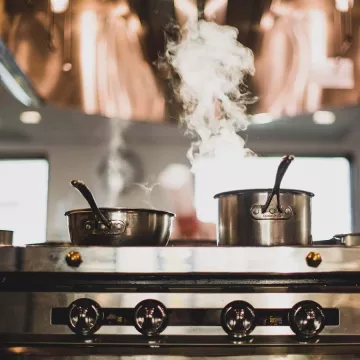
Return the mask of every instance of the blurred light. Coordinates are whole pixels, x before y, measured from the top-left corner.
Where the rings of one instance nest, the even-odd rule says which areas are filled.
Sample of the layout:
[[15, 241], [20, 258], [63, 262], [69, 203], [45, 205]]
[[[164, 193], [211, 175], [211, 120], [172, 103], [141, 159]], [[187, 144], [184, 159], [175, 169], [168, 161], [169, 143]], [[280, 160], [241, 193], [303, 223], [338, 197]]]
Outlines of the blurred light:
[[311, 58], [312, 62], [317, 62], [321, 61], [325, 59], [327, 55], [327, 22], [326, 15], [323, 11], [319, 10], [312, 10], [309, 12], [310, 28], [310, 38], [311, 54]]
[[286, 5], [280, 1], [276, 2], [273, 2], [270, 9], [272, 13], [273, 13], [280, 16], [285, 16], [289, 14], [292, 10], [290, 6]]
[[260, 114], [253, 115], [252, 118], [252, 123], [255, 124], [265, 124], [270, 123], [274, 120], [273, 118], [270, 114], [266, 113], [258, 113]]
[[41, 116], [39, 112], [35, 111], [25, 111], [20, 114], [20, 120], [25, 124], [38, 124], [41, 120]]
[[137, 16], [133, 15], [128, 19], [127, 23], [128, 29], [134, 33], [136, 33], [140, 32], [141, 28], [141, 23]]
[[313, 112], [320, 108], [321, 104], [322, 89], [319, 84], [310, 81], [307, 87], [307, 93], [306, 106], [308, 111]]
[[349, 11], [349, 9], [353, 7], [354, 3], [353, 0], [335, 0], [335, 6], [337, 10], [341, 12], [345, 12]]
[[82, 13], [80, 20], [80, 59], [82, 72], [83, 100], [85, 111], [89, 113], [95, 113], [97, 104], [96, 97], [96, 79], [94, 75], [96, 66], [97, 31], [97, 17], [95, 11], [87, 10]]
[[334, 123], [336, 119], [336, 117], [334, 113], [329, 111], [318, 111], [313, 114], [313, 119], [314, 123], [322, 125], [330, 125]]
[[8, 70], [0, 63], [0, 79], [12, 95], [19, 101], [26, 106], [30, 106], [32, 102], [31, 98], [30, 98], [24, 90], [18, 83]]
[[68, 62], [66, 63], [64, 63], [63, 66], [63, 71], [66, 72], [70, 71], [72, 68], [72, 64]]
[[196, 1], [192, 0], [174, 0], [174, 4], [179, 24], [182, 25], [186, 24], [189, 20], [193, 20], [197, 19], [198, 15], [198, 10], [197, 6]]
[[216, 15], [216, 13], [223, 9], [227, 6], [228, 0], [209, 0], [205, 5], [204, 10], [204, 14], [206, 18], [214, 18]]
[[187, 166], [180, 164], [171, 164], [163, 170], [159, 176], [159, 181], [161, 185], [169, 189], [179, 189], [183, 187], [190, 179], [191, 182], [191, 175], [190, 170]]
[[9, 352], [17, 354], [27, 353], [25, 352], [29, 349], [25, 347], [11, 347], [10, 349], [9, 347]]
[[262, 18], [260, 24], [261, 28], [266, 31], [272, 29], [272, 28], [274, 25], [275, 21], [273, 15], [269, 13], [266, 13]]
[[126, 3], [121, 3], [115, 7], [113, 11], [113, 15], [118, 16], [124, 16], [128, 15], [130, 10], [128, 4]]
[[69, 0], [50, 0], [51, 6], [51, 10], [55, 13], [61, 13], [65, 12], [68, 8], [69, 4]]
[[190, 0], [175, 0], [174, 3], [176, 8], [189, 17], [197, 17], [198, 11], [196, 4]]
[[[327, 58], [327, 18], [325, 12], [320, 10], [310, 10], [308, 16], [309, 14], [309, 30], [310, 52], [310, 60], [312, 64], [320, 64], [320, 67]], [[322, 88], [319, 84], [312, 81], [310, 76], [310, 81], [308, 85], [307, 98], [307, 107], [309, 111], [314, 111], [319, 108], [321, 102], [322, 92]]]

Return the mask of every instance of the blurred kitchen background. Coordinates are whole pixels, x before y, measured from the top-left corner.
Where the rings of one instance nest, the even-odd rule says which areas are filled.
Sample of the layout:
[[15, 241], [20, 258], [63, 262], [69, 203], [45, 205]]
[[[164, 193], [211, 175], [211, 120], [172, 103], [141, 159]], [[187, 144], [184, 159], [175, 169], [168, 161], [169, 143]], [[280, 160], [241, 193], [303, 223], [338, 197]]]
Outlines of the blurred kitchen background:
[[[331, 238], [335, 234], [360, 230], [360, 30], [360, 1], [352, 0], [38, 0], [0, 0], [0, 75], [2, 82], [0, 95], [0, 228], [14, 230], [14, 245], [68, 240], [65, 210], [87, 207], [82, 197], [68, 184], [73, 179], [81, 179], [89, 186], [101, 206], [146, 207], [175, 211], [178, 217], [173, 237], [215, 239], [216, 204], [212, 197], [216, 192], [234, 189], [272, 187], [280, 155], [293, 154], [297, 157], [283, 180], [283, 187], [307, 190], [315, 193], [313, 212], [313, 238], [319, 240]], [[214, 164], [211, 159], [204, 160], [193, 175], [186, 155], [190, 143], [179, 123], [181, 104], [172, 90], [165, 70], [155, 64], [164, 50], [165, 41], [176, 37], [174, 25], [181, 27], [190, 19], [202, 18], [239, 28], [238, 41], [254, 51], [256, 75], [248, 80], [250, 91], [260, 99], [249, 107], [250, 127], [241, 134], [258, 157], [236, 160], [225, 154], [221, 164]]]

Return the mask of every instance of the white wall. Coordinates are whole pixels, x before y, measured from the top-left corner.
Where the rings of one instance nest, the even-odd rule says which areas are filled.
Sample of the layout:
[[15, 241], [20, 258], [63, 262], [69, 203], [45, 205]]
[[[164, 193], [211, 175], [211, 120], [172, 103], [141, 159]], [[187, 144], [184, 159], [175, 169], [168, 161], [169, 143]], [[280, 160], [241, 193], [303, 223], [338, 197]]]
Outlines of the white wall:
[[[91, 188], [100, 205], [107, 205], [102, 202], [104, 193], [97, 172], [97, 168], [106, 151], [105, 147], [94, 147], [85, 145], [73, 146], [9, 146], [0, 144], [0, 155], [9, 154], [13, 155], [46, 154], [50, 162], [50, 176], [47, 227], [47, 240], [67, 240], [67, 226], [64, 214], [65, 210], [88, 207], [78, 192], [69, 185], [71, 179], [81, 179]], [[266, 152], [316, 154], [333, 154], [353, 153], [355, 162], [354, 182], [356, 192], [354, 196], [355, 210], [355, 230], [360, 232], [360, 193], [358, 185], [360, 181], [359, 171], [360, 167], [360, 144], [358, 143], [359, 133], [354, 131], [350, 137], [339, 143], [320, 143], [254, 142], [250, 144], [252, 149], [260, 154]], [[138, 144], [132, 140], [129, 145], [141, 158], [146, 176], [144, 180], [153, 178], [170, 163], [183, 163], [188, 164], [186, 157], [187, 146], [186, 142], [168, 143], [153, 143], [149, 142]], [[137, 188], [122, 198], [121, 206], [135, 207], [143, 206], [143, 192]], [[168, 204], [161, 193], [154, 191], [151, 201], [158, 208], [167, 208]]]

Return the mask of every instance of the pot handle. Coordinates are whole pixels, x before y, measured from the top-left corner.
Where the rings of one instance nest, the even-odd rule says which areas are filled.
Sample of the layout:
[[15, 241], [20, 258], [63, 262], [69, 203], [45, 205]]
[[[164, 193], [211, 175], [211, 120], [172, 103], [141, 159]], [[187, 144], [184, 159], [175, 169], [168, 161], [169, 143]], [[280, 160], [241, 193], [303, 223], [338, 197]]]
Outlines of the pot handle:
[[284, 156], [281, 162], [278, 167], [276, 175], [275, 183], [272, 191], [269, 195], [266, 202], [262, 207], [262, 213], [265, 213], [268, 209], [272, 199], [276, 194], [277, 202], [277, 208], [279, 212], [280, 213], [284, 212], [283, 211], [281, 207], [280, 200], [280, 186], [283, 178], [289, 166], [294, 159], [294, 155], [288, 155]]
[[282, 209], [282, 212], [278, 212], [275, 208], [269, 208], [271, 209], [267, 212], [262, 212], [262, 210], [263, 206], [254, 204], [250, 209], [250, 213], [253, 219], [256, 220], [287, 220], [291, 218], [292, 218], [294, 213], [292, 207], [288, 206], [284, 209]]
[[88, 203], [95, 216], [103, 222], [107, 228], [111, 228], [111, 222], [106, 219], [99, 209], [91, 192], [83, 182], [79, 180], [71, 180], [71, 185], [79, 191], [83, 196]]

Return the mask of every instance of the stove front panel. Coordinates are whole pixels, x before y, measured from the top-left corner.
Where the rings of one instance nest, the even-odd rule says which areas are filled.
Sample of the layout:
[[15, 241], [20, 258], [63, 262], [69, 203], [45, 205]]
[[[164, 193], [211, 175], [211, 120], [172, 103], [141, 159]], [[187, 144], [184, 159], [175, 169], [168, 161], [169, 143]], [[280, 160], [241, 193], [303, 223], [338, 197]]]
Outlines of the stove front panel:
[[[347, 272], [355, 272], [360, 271], [360, 247], [351, 248], [323, 246], [324, 247], [195, 247], [191, 248], [179, 247], [148, 248], [144, 247], [123, 248], [75, 247], [29, 247], [24, 249], [21, 271], [32, 272], [49, 272], [120, 273], [124, 274], [129, 273], [210, 273], [214, 274], [225, 273], [277, 273], [281, 274], [292, 273]], [[78, 254], [82, 261], [80, 265], [68, 263], [69, 257], [74, 253]], [[313, 256], [318, 256], [319, 262], [308, 261]]]
[[[302, 293], [245, 293], [241, 294], [231, 293], [66, 293], [60, 292], [56, 293], [38, 292], [29, 293], [15, 292], [0, 293], [0, 334], [74, 334], [66, 324], [68, 317], [68, 306], [76, 300], [84, 298], [93, 300], [105, 309], [121, 310], [126, 309], [131, 312], [141, 301], [148, 299], [158, 300], [171, 312], [183, 314], [185, 320], [175, 316], [161, 335], [226, 335], [220, 324], [220, 313], [225, 306], [233, 301], [239, 300], [247, 302], [256, 310], [261, 310], [263, 314], [268, 314], [268, 321], [265, 326], [256, 326], [251, 335], [294, 335], [289, 326], [276, 320], [276, 315], [280, 309], [289, 310], [297, 303], [308, 300], [314, 301], [327, 311], [338, 310], [339, 322], [338, 326], [335, 313], [332, 325], [326, 325], [320, 335], [353, 335], [360, 336], [360, 294]], [[109, 325], [103, 325], [95, 334], [115, 334], [140, 335], [133, 325], [125, 325], [120, 322]], [[59, 320], [55, 320], [56, 324], [52, 324], [56, 311], [62, 313]], [[201, 314], [198, 310], [207, 309], [211, 312]], [[191, 325], [183, 326], [184, 322]]]
[[146, 247], [125, 247], [121, 248], [87, 247], [70, 246], [30, 246], [25, 248], [7, 247], [0, 247], [0, 272], [83, 273], [99, 273], [144, 274], [148, 273], [159, 274], [171, 273], [176, 274], [201, 273], [217, 274], [221, 273], [234, 274], [259, 274], [268, 273], [279, 274], [345, 272], [360, 272], [360, 247], [325, 246], [311, 247], [171, 247], [154, 248]]

